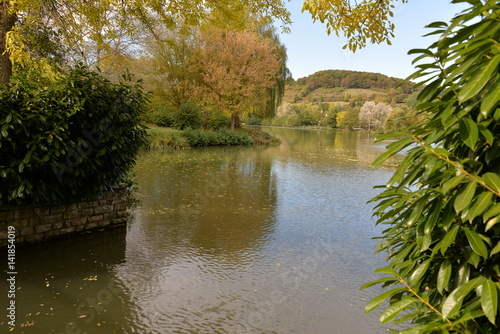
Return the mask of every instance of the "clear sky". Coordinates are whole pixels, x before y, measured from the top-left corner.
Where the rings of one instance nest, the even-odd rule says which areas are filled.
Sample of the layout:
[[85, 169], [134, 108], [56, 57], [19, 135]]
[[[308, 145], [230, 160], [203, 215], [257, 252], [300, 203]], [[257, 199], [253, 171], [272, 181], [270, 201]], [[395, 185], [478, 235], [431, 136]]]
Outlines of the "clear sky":
[[463, 5], [451, 4], [449, 0], [410, 0], [406, 4], [396, 3], [394, 22], [396, 26], [395, 37], [392, 41], [392, 46], [386, 45], [370, 45], [365, 48], [354, 53], [342, 49], [346, 41], [344, 37], [338, 37], [334, 34], [327, 36], [326, 27], [319, 21], [313, 24], [309, 12], [301, 13], [302, 5], [302, 0], [292, 0], [287, 5], [292, 15], [291, 34], [281, 34], [281, 41], [286, 45], [288, 52], [288, 65], [294, 79], [304, 77], [321, 70], [333, 69], [375, 72], [399, 78], [405, 78], [414, 72], [411, 63], [415, 56], [406, 55], [410, 49], [427, 47], [434, 42], [436, 37], [421, 37], [432, 30], [423, 27], [431, 22], [442, 21], [448, 22], [454, 15], [464, 9]]

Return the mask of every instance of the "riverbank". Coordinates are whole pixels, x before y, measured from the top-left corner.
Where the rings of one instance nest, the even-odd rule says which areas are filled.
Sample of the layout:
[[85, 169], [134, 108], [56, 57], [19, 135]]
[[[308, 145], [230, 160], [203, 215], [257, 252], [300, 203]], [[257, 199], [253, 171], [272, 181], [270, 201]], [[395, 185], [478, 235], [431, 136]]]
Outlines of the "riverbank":
[[181, 149], [185, 149], [194, 147], [215, 146], [234, 146], [257, 145], [272, 145], [279, 144], [280, 140], [263, 131], [259, 130], [242, 128], [235, 129], [234, 131], [226, 130], [179, 130], [171, 128], [160, 127], [152, 125], [148, 125], [147, 131], [148, 135], [147, 137], [146, 150], [153, 151], [169, 151]]

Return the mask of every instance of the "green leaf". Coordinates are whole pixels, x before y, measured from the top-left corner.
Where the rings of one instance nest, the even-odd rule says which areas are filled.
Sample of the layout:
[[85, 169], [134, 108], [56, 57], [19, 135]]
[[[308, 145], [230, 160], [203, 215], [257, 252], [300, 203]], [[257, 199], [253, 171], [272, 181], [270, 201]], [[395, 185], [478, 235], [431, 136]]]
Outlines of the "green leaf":
[[424, 208], [427, 203], [426, 198], [420, 198], [414, 206], [408, 219], [406, 220], [406, 224], [409, 226], [413, 225], [418, 219], [422, 217], [421, 214]]
[[396, 288], [385, 292], [369, 301], [365, 307], [365, 312], [370, 312], [374, 310], [375, 309], [387, 299], [396, 294], [397, 293], [407, 291], [407, 289], [405, 288]]
[[458, 290], [454, 290], [446, 299], [444, 303], [443, 304], [442, 309], [443, 319], [446, 319], [454, 316], [462, 306], [463, 299], [454, 298]]
[[483, 124], [479, 124], [478, 127], [481, 133], [486, 141], [487, 144], [491, 146], [492, 144], [493, 146], [494, 138], [494, 137], [491, 131], [489, 131]]
[[409, 280], [410, 285], [417, 285], [427, 272], [429, 268], [431, 261], [431, 259], [427, 259], [419, 265], [418, 266], [413, 272], [410, 277]]
[[434, 22], [426, 26], [426, 28], [447, 28], [448, 26], [448, 24], [444, 22], [440, 21], [436, 21], [438, 22]]
[[472, 205], [468, 212], [467, 218], [471, 221], [476, 217], [482, 214], [492, 203], [493, 193], [489, 191], [485, 191], [479, 195]]
[[437, 281], [437, 288], [440, 294], [441, 294], [448, 285], [451, 275], [452, 271], [452, 267], [451, 263], [449, 259], [445, 259], [441, 264], [438, 274]]
[[399, 301], [391, 305], [383, 311], [379, 319], [382, 324], [389, 322], [402, 312], [409, 305], [417, 301], [417, 299], [409, 297]]
[[494, 247], [490, 253], [490, 257], [498, 253], [499, 251], [500, 253], [500, 240], [495, 247]]
[[445, 182], [442, 186], [442, 188], [443, 194], [447, 194], [449, 191], [453, 189], [461, 183], [466, 176], [464, 175], [466, 174], [462, 174], [451, 178]]
[[497, 82], [494, 86], [492, 90], [485, 96], [481, 103], [480, 110], [483, 116], [487, 117], [499, 102], [500, 100], [500, 82]]
[[488, 319], [492, 324], [495, 324], [495, 319], [497, 315], [498, 303], [498, 292], [495, 283], [488, 279], [487, 279], [482, 283], [481, 302], [481, 307]]
[[455, 199], [454, 204], [455, 211], [458, 213], [470, 205], [471, 201], [474, 196], [477, 185], [476, 182], [469, 182], [464, 191], [459, 194]]
[[[424, 88], [419, 94], [418, 97], [418, 101], [424, 101], [426, 102], [431, 101], [433, 96], [439, 93], [440, 90], [438, 89], [441, 83], [441, 79], [436, 79], [431, 83]], [[420, 104], [416, 105], [416, 109], [419, 109]]]
[[500, 213], [500, 203], [497, 203], [491, 207], [483, 216], [483, 218], [485, 221], [491, 218], [491, 217], [498, 216]]
[[484, 316], [484, 312], [480, 309], [476, 309], [469, 311], [465, 311], [461, 317], [456, 320], [453, 321], [454, 325], [466, 322], [470, 320]]
[[399, 140], [390, 144], [386, 147], [387, 151], [383, 153], [375, 159], [373, 163], [371, 164], [375, 167], [379, 166], [383, 163], [390, 157], [402, 150], [413, 142], [413, 138], [405, 138], [400, 140]]
[[388, 282], [398, 282], [398, 280], [393, 277], [385, 277], [363, 284], [360, 288], [360, 290], [362, 290], [377, 284]]
[[471, 148], [472, 149], [474, 149], [478, 140], [479, 136], [479, 132], [478, 128], [476, 124], [472, 119], [468, 118], [465, 118], [461, 120], [459, 128], [459, 132], [461, 137], [465, 144]]
[[463, 103], [468, 100], [477, 95], [481, 90], [488, 82], [491, 78], [492, 74], [497, 70], [498, 65], [500, 61], [500, 55], [496, 55], [496, 56], [489, 60], [484, 67], [479, 70], [475, 75], [470, 78], [467, 78], [466, 84], [462, 87], [457, 96], [460, 103]]
[[406, 54], [410, 55], [415, 54], [425, 54], [431, 57], [433, 57], [435, 56], [433, 52], [431, 50], [427, 49], [412, 49]]
[[482, 258], [469, 247], [466, 247], [468, 248], [463, 249], [463, 256], [465, 260], [466, 258], [467, 263], [471, 264], [474, 268], [478, 268], [478, 266]]
[[478, 277], [471, 280], [462, 285], [456, 289], [448, 296], [443, 304], [442, 311], [443, 317], [444, 319], [453, 317], [460, 309], [462, 305], [463, 300], [469, 293], [480, 285], [483, 279], [482, 277]]
[[389, 274], [394, 276], [399, 277], [399, 274], [393, 269], [389, 267], [385, 267], [383, 268], [379, 268], [375, 270], [374, 269], [374, 273], [378, 273]]
[[482, 177], [485, 183], [494, 190], [498, 193], [500, 193], [500, 177], [499, 175], [495, 173], [490, 172], [485, 174]]
[[449, 246], [455, 241], [459, 229], [459, 225], [455, 225], [448, 231], [444, 237], [441, 242], [441, 253], [444, 255]]
[[478, 234], [478, 233], [473, 230], [472, 230], [467, 227], [462, 228], [464, 229], [469, 244], [474, 252], [479, 255], [486, 259], [488, 257], [488, 253], [487, 248], [484, 242]]

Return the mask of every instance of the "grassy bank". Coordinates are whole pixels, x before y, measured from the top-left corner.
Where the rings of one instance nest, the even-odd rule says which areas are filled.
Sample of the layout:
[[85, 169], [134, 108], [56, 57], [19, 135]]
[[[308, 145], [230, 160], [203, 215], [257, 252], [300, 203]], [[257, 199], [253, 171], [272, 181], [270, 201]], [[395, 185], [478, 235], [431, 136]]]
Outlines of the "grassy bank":
[[150, 151], [170, 151], [178, 149], [184, 149], [193, 147], [214, 146], [260, 145], [268, 145], [279, 144], [279, 139], [273, 137], [266, 132], [258, 130], [239, 128], [234, 131], [226, 130], [178, 130], [174, 129], [148, 125], [148, 140], [145, 148]]

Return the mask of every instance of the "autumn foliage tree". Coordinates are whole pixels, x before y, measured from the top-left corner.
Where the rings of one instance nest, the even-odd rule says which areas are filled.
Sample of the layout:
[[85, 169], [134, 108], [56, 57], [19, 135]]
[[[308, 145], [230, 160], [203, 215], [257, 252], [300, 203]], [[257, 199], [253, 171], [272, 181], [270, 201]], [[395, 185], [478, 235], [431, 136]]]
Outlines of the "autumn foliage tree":
[[180, 22], [190, 26], [198, 26], [214, 13], [223, 13], [229, 22], [241, 22], [246, 17], [254, 15], [261, 17], [262, 21], [269, 23], [280, 19], [284, 30], [292, 22], [282, 0], [234, 0], [226, 2], [215, 0], [110, 0], [106, 1], [94, 0], [0, 0], [0, 83], [9, 83], [12, 70], [12, 63], [21, 63], [29, 57], [26, 40], [26, 36], [21, 32], [30, 30], [25, 26], [42, 25], [60, 33], [60, 40], [68, 49], [67, 54], [89, 65], [100, 65], [102, 61], [116, 55], [120, 56], [137, 48], [136, 42], [141, 39], [144, 32], [154, 33], [160, 27], [173, 28]]
[[199, 50], [193, 55], [191, 67], [195, 75], [189, 83], [192, 87], [192, 96], [205, 104], [212, 105], [231, 115], [231, 127], [232, 131], [237, 125], [241, 112], [255, 102], [255, 97], [275, 85], [280, 65], [274, 44], [269, 40], [261, 37], [255, 32], [249, 30], [243, 31], [231, 31], [214, 28], [208, 28], [201, 33]]
[[[344, 47], [353, 51], [366, 46], [367, 40], [371, 43], [380, 43], [384, 42], [391, 44], [390, 40], [394, 35], [394, 31], [395, 25], [389, 20], [394, 14], [395, 3], [400, 0], [363, 0], [359, 1], [345, 0], [304, 0], [303, 11], [308, 11], [311, 15], [314, 21], [318, 20], [326, 25], [328, 34], [334, 32], [337, 36], [341, 33], [348, 38], [348, 42]], [[401, 0], [402, 4], [408, 0]]]

